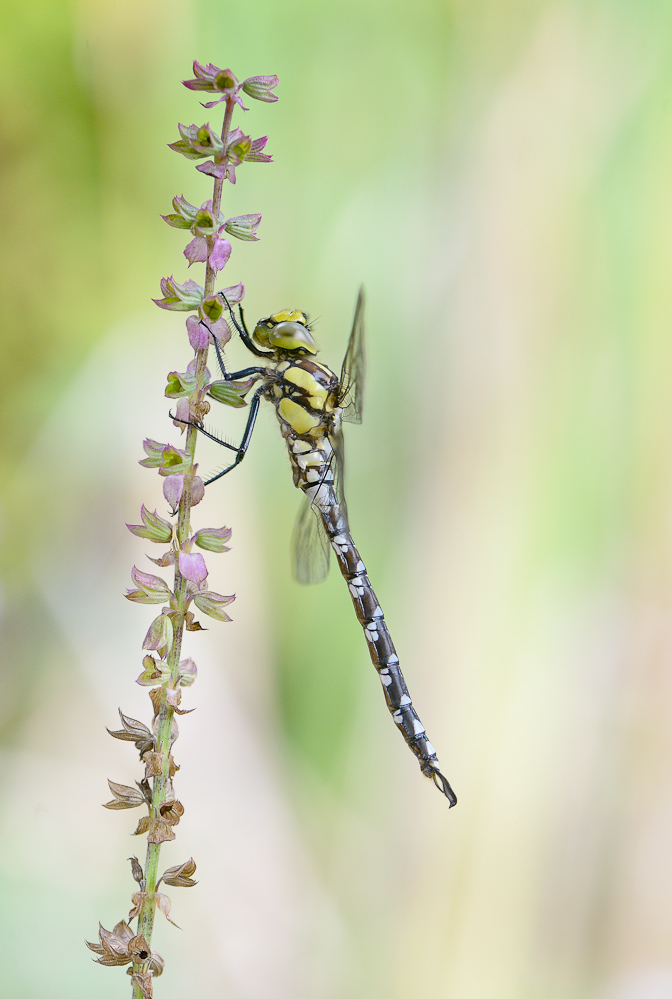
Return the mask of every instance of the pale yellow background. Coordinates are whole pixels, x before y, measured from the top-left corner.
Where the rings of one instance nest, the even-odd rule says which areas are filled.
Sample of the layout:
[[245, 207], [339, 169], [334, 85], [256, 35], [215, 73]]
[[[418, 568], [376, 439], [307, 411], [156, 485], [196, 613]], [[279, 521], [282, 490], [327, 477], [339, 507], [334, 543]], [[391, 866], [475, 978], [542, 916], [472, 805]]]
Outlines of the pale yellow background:
[[[364, 426], [348, 428], [348, 490], [352, 528], [387, 616], [412, 694], [460, 801], [454, 811], [422, 777], [390, 720], [339, 574], [311, 592], [290, 581], [288, 544], [298, 500], [271, 410], [264, 411], [244, 467], [209, 491], [194, 526], [233, 526], [233, 552], [211, 560], [213, 588], [237, 593], [232, 622], [188, 638], [200, 671], [175, 750], [185, 815], [164, 864], [196, 857], [198, 888], [170, 890], [179, 931], [160, 922], [154, 943], [168, 962], [156, 996], [220, 996], [241, 999], [672, 999], [671, 559], [672, 555], [672, 4], [650, 0], [534, 0], [214, 2], [10, 2], [2, 13], [2, 379], [2, 668], [0, 780], [0, 992], [9, 999], [113, 997], [130, 993], [125, 973], [92, 965], [82, 941], [126, 915], [133, 884], [127, 857], [144, 845], [128, 837], [139, 813], [104, 812], [107, 777], [129, 784], [140, 774], [133, 748], [107, 737], [118, 707], [147, 719], [147, 693], [134, 684], [151, 610], [122, 600], [131, 566], [159, 553], [126, 532], [143, 502], [165, 514], [158, 476], [137, 466], [143, 436], [178, 441], [163, 394], [166, 372], [190, 360], [181, 317], [154, 308], [161, 275], [187, 278], [182, 235], [160, 222], [175, 193], [199, 204], [210, 196], [210, 183], [167, 147], [180, 122], [220, 121], [181, 85], [195, 56], [246, 75], [279, 74], [278, 105], [251, 104], [243, 127], [267, 135], [274, 165], [245, 165], [225, 192], [225, 213], [262, 212], [261, 242], [236, 243], [224, 283], [245, 282], [250, 319], [288, 306], [312, 313], [326, 362], [339, 369], [359, 282], [367, 288], [368, 384]], [[239, 435], [242, 415], [219, 408], [211, 422], [233, 440]], [[216, 469], [222, 453], [202, 447], [201, 470]], [[228, 351], [231, 364], [247, 361], [239, 343]]]

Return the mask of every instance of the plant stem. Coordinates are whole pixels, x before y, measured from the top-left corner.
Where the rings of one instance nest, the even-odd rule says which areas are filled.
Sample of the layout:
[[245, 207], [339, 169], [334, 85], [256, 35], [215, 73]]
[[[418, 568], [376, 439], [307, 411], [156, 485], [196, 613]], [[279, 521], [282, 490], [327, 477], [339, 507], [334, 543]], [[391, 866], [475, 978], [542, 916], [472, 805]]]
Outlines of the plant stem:
[[[172, 689], [177, 689], [179, 680], [179, 667], [186, 614], [187, 583], [180, 573], [178, 558], [179, 548], [190, 536], [191, 492], [197, 434], [196, 427], [188, 426], [185, 447], [192, 459], [192, 474], [185, 476], [183, 495], [180, 500], [176, 533], [174, 591], [178, 609], [172, 618], [173, 642], [168, 657]], [[149, 812], [150, 821], [160, 819], [160, 808], [166, 799], [170, 780], [170, 750], [175, 708], [168, 703], [166, 687], [162, 691], [157, 723], [156, 752], [161, 754], [161, 773], [153, 778], [152, 801]], [[137, 935], [143, 935], [150, 947], [156, 908], [155, 899], [161, 843], [148, 842], [145, 863], [145, 897], [138, 919]], [[196, 352], [196, 373], [197, 388], [190, 400], [191, 411], [202, 401], [204, 376], [208, 355], [208, 345]], [[227, 99], [221, 136], [224, 149], [218, 161], [224, 161], [235, 103], [234, 99]], [[220, 211], [224, 178], [215, 178], [212, 202], [215, 219]], [[216, 272], [207, 260], [204, 293], [206, 298], [214, 293]], [[143, 999], [140, 987], [134, 980], [132, 999]], [[134, 974], [147, 971], [150, 963], [133, 965]], [[215, 240], [211, 236], [210, 245]]]

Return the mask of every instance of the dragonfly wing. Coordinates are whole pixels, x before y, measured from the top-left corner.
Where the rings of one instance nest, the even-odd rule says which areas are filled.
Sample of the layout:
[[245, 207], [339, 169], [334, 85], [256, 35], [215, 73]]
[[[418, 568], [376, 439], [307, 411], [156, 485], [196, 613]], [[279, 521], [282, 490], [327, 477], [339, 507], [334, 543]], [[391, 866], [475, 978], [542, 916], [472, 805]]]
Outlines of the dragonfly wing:
[[293, 573], [297, 582], [309, 585], [319, 583], [326, 578], [329, 568], [330, 544], [321, 518], [308, 497], [305, 496], [296, 521], [292, 538], [292, 551]]
[[361, 423], [362, 419], [363, 397], [365, 374], [364, 331], [364, 289], [360, 287], [350, 336], [341, 372], [340, 385], [338, 404], [343, 410], [342, 419], [348, 422]]
[[333, 450], [331, 462], [334, 478], [334, 492], [346, 525], [348, 524], [348, 518], [347, 505], [344, 490], [344, 473], [345, 469], [344, 448], [344, 437], [342, 431], [338, 430], [330, 436], [330, 440]]

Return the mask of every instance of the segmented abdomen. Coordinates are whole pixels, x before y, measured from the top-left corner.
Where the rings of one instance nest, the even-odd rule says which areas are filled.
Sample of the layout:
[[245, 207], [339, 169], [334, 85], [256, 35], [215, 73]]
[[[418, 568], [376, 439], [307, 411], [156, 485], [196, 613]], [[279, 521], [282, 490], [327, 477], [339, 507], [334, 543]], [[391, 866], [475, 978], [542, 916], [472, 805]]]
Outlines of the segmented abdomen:
[[458, 801], [449, 783], [440, 771], [435, 750], [426, 735], [425, 729], [413, 705], [400, 667], [398, 658], [380, 606], [359, 553], [349, 532], [347, 518], [342, 512], [330, 481], [330, 471], [324, 466], [317, 486], [302, 482], [301, 487], [312, 500], [322, 519], [341, 572], [347, 582], [357, 617], [364, 630], [372, 662], [380, 677], [387, 706], [406, 743], [419, 761], [422, 772], [436, 784], [449, 800], [451, 807]]

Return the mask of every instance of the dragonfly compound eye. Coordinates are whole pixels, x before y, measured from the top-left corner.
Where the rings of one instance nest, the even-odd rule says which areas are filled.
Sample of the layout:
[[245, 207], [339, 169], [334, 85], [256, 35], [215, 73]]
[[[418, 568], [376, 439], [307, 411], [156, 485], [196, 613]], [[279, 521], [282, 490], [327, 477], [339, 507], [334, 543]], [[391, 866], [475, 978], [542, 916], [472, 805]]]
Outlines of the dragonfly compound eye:
[[281, 321], [267, 332], [267, 342], [272, 347], [284, 351], [296, 351], [300, 350], [312, 354], [317, 353], [317, 346], [313, 337], [304, 324], [293, 321]]

